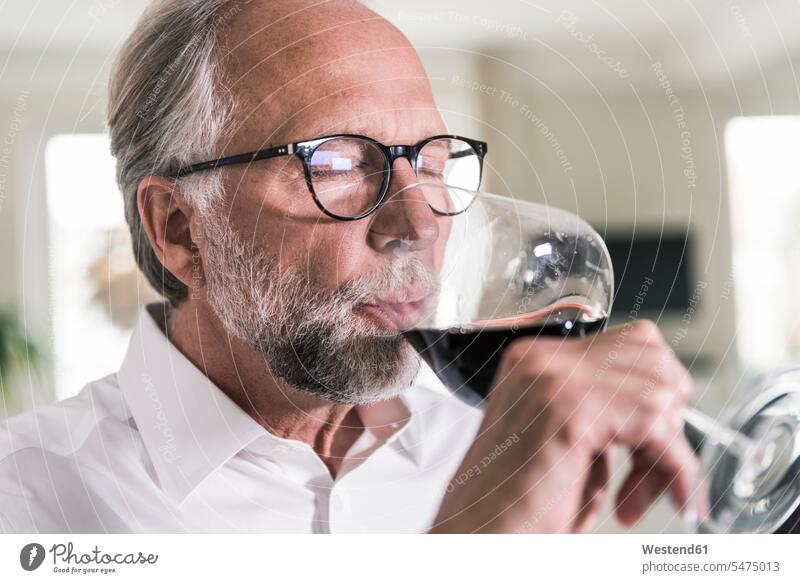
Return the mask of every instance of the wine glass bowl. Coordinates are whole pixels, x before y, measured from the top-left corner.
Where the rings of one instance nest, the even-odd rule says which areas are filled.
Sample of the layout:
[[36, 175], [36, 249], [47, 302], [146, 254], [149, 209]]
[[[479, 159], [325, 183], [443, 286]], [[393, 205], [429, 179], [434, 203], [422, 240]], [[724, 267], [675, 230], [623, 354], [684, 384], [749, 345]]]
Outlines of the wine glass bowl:
[[437, 292], [427, 300], [425, 313], [411, 325], [399, 326], [408, 340], [449, 388], [470, 402], [483, 398], [487, 393], [504, 347], [516, 338], [524, 336], [576, 336], [603, 329], [611, 308], [614, 281], [611, 260], [602, 238], [588, 223], [572, 213], [544, 205], [483, 192], [466, 191], [437, 183], [415, 183], [393, 194], [401, 198], [405, 189], [414, 189], [414, 195], [423, 194], [427, 200], [468, 200], [463, 212], [439, 217], [441, 238], [438, 250], [441, 266], [436, 274]]

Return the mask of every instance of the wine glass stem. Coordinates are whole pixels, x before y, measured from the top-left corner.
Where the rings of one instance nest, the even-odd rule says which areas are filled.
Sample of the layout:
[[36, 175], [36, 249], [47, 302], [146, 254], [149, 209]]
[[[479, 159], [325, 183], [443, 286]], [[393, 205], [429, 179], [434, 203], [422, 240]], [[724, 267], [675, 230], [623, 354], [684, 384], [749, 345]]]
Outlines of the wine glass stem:
[[758, 446], [757, 442], [740, 432], [721, 423], [712, 417], [692, 407], [687, 407], [684, 411], [684, 421], [711, 440], [730, 450], [733, 454], [742, 459], [752, 455]]

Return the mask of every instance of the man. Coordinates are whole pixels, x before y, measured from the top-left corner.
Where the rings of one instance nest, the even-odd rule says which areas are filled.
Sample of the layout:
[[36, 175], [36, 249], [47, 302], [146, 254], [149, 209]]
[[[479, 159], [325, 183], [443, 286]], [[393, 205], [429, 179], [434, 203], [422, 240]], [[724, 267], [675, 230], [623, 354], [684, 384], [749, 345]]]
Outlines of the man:
[[[418, 55], [395, 27], [358, 3], [344, 0], [164, 0], [152, 5], [122, 49], [110, 86], [109, 128], [138, 264], [168, 302], [143, 311], [120, 371], [90, 385], [76, 398], [15, 417], [3, 425], [0, 455], [0, 526], [10, 532], [574, 532], [589, 529], [607, 489], [612, 449], [619, 444], [632, 452], [633, 468], [617, 496], [618, 519], [631, 525], [665, 489], [680, 508], [686, 504], [695, 474], [695, 460], [681, 433], [680, 411], [689, 396], [690, 380], [653, 325], [643, 322], [623, 331], [613, 330], [586, 340], [520, 340], [508, 347], [484, 410], [469, 407], [451, 396], [392, 326], [396, 317], [433, 289], [448, 219], [419, 187], [420, 152], [431, 137], [447, 135]], [[443, 149], [482, 156], [480, 141], [451, 137], [434, 139], [433, 163]], [[504, 450], [479, 472], [473, 469], [502, 443]], [[327, 135], [365, 135], [332, 143]]]

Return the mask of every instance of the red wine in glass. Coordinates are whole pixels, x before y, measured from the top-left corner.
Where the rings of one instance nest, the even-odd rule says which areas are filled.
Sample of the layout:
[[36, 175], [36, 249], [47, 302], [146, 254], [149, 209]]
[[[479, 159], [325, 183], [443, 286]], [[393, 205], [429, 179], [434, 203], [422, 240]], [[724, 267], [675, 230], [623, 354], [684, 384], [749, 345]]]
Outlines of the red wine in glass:
[[606, 318], [590, 316], [579, 308], [566, 308], [562, 305], [559, 310], [550, 312], [543, 317], [541, 313], [522, 317], [480, 322], [468, 327], [444, 329], [416, 329], [405, 332], [405, 337], [449, 389], [457, 395], [469, 402], [481, 401], [489, 392], [504, 349], [514, 340], [525, 337], [580, 337], [606, 328]]

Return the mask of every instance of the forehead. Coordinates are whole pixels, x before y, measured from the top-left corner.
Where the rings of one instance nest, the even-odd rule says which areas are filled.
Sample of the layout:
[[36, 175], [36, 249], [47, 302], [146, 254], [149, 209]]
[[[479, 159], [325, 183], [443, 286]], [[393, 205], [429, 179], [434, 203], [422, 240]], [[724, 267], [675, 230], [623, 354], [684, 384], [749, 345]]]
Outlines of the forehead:
[[259, 10], [257, 6], [238, 16], [227, 33], [226, 43], [230, 52], [224, 65], [228, 82], [239, 108], [241, 126], [236, 131], [235, 141], [252, 147], [305, 139], [332, 133], [361, 133], [389, 143], [410, 143], [444, 130], [444, 125], [435, 104], [424, 68], [406, 38], [391, 24], [356, 3], [334, 1], [281, 15], [273, 10]]

